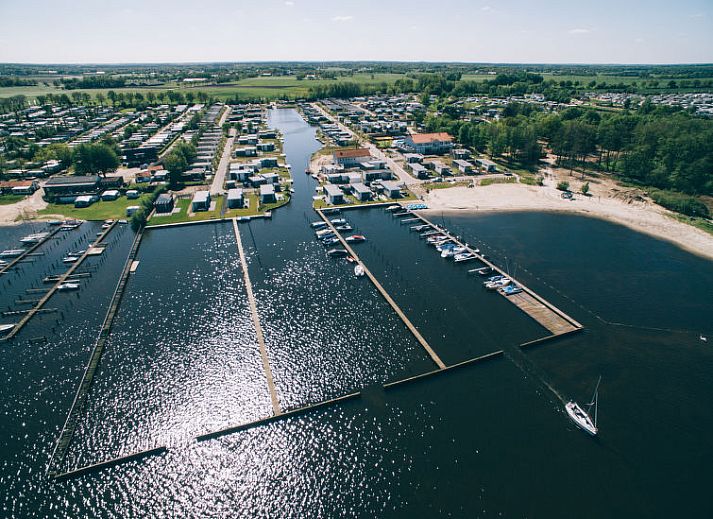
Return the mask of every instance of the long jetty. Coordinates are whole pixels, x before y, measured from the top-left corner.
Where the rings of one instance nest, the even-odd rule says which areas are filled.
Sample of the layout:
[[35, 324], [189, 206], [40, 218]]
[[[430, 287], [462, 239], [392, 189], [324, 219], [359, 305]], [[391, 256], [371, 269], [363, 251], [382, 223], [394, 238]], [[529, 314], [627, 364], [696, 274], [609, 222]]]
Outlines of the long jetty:
[[466, 244], [443, 228], [436, 225], [420, 214], [409, 210], [409, 215], [413, 214], [434, 230], [446, 236], [448, 241], [452, 241], [470, 252], [480, 262], [494, 271], [513, 280], [524, 292], [507, 296], [503, 295], [508, 301], [514, 304], [542, 326], [555, 335], [566, 333], [584, 328], [581, 324], [573, 318], [539, 295], [521, 282], [515, 279], [471, 247]]
[[365, 273], [380, 293], [389, 304], [411, 332], [433, 361], [440, 369], [444, 369], [446, 366], [429, 344], [396, 303], [358, 256], [351, 246], [346, 241], [336, 229], [329, 219], [323, 214], [322, 210], [316, 210], [322, 219], [335, 234], [345, 248], [350, 254], [362, 267]]
[[[99, 336], [92, 351], [87, 365], [62, 429], [47, 467], [46, 472], [50, 477], [56, 477], [61, 474], [61, 467], [72, 440], [79, 419], [86, 402], [90, 388], [105, 346], [109, 337], [112, 325], [127, 283], [130, 272], [130, 268], [136, 256], [143, 234], [143, 228], [137, 234], [134, 240], [112, 298], [100, 331]], [[103, 233], [97, 243], [107, 234]]]
[[66, 272], [60, 275], [54, 285], [48, 289], [44, 296], [35, 302], [35, 306], [28, 312], [25, 315], [4, 337], [0, 338], [0, 342], [11, 340], [29, 321], [33, 316], [39, 312], [45, 304], [54, 294], [58, 289], [60, 285], [64, 283], [83, 262], [88, 256], [93, 255], [92, 249], [96, 248], [104, 239], [118, 223], [114, 220], [99, 236], [94, 242], [71, 266]]
[[239, 253], [250, 308], [253, 322], [255, 327], [257, 339], [263, 367], [267, 382], [270, 395], [273, 412], [274, 416], [279, 416], [282, 412], [276, 390], [265, 343], [263, 331], [260, 322], [256, 302], [252, 288], [252, 284], [249, 276], [248, 267], [236, 218], [232, 222]]
[[9, 270], [33, 254], [35, 250], [36, 250], [61, 230], [61, 227], [57, 227], [41, 240], [23, 252], [21, 255], [14, 258], [4, 266], [0, 267], [0, 275], [4, 274]]

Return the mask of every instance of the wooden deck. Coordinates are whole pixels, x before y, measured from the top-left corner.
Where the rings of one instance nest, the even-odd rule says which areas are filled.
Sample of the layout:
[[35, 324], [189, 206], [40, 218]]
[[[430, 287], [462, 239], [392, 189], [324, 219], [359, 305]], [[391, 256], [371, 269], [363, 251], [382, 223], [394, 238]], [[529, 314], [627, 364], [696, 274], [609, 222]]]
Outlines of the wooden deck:
[[475, 255], [477, 260], [485, 266], [489, 267], [499, 274], [508, 277], [524, 291], [510, 296], [498, 293], [501, 297], [505, 297], [508, 301], [515, 305], [549, 331], [556, 335], [565, 333], [584, 328], [580, 323], [536, 293], [521, 282], [515, 279], [500, 268], [452, 235], [446, 230], [434, 224], [421, 215], [414, 212], [424, 223], [446, 235], [450, 241], [466, 248]]
[[557, 335], [569, 332], [579, 328], [546, 306], [536, 299], [530, 293], [522, 292], [521, 293], [507, 296], [508, 300], [517, 306], [544, 327], [554, 334]]

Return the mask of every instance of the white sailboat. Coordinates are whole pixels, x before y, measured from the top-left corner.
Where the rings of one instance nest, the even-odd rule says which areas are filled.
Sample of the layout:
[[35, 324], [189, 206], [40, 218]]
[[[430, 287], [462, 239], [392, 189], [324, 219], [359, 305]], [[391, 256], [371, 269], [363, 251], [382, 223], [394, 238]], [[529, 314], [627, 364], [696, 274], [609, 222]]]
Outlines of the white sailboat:
[[[586, 412], [577, 402], [570, 401], [564, 406], [569, 416], [575, 424], [586, 432], [594, 436], [598, 433], [597, 423], [598, 401], [598, 391], [601, 380], [601, 376], [600, 376], [595, 389], [591, 402], [587, 406]], [[592, 419], [591, 412], [593, 406], [594, 408], [594, 415]]]

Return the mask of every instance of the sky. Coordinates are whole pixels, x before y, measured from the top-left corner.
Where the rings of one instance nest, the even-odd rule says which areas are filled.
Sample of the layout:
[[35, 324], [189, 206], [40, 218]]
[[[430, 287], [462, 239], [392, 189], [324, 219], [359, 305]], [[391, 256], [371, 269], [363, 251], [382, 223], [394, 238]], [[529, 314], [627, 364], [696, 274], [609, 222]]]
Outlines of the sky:
[[241, 0], [0, 0], [0, 63], [136, 63], [270, 61], [455, 61], [489, 63], [713, 63], [713, 0], [586, 0]]

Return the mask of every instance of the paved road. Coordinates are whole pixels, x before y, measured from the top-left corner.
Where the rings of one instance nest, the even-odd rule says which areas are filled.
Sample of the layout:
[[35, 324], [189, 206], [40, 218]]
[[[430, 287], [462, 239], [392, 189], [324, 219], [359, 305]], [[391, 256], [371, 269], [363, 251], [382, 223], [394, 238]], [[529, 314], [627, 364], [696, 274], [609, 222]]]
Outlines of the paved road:
[[210, 191], [211, 196], [220, 194], [224, 192], [223, 187], [231, 156], [232, 149], [236, 134], [236, 130], [231, 127], [229, 136], [226, 141], [220, 161], [217, 170], [214, 175]]
[[333, 122], [337, 124], [341, 129], [354, 135], [357, 139], [359, 144], [370, 150], [372, 156], [384, 161], [389, 167], [409, 189], [415, 188], [420, 191], [423, 180], [417, 179], [405, 171], [400, 165], [390, 158], [381, 150], [371, 143], [362, 138], [352, 130], [337, 120], [337, 118], [325, 110], [315, 102], [311, 105], [319, 111]]

